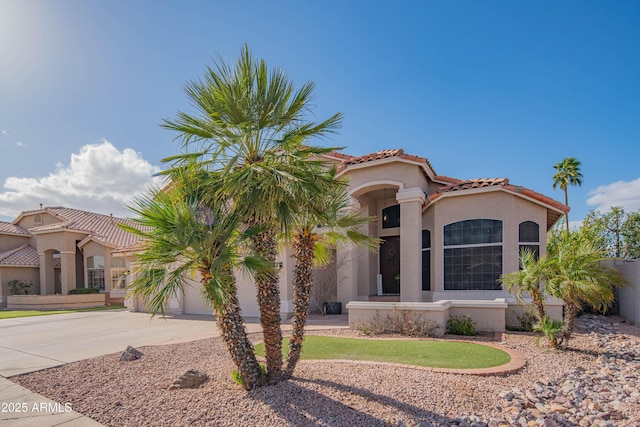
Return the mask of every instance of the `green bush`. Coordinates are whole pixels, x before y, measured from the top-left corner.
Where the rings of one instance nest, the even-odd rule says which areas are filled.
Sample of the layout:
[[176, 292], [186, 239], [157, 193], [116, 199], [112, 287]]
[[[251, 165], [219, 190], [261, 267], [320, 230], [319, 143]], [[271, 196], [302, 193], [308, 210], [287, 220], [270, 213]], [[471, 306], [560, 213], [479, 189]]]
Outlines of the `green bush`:
[[378, 311], [373, 320], [367, 321], [362, 321], [354, 327], [365, 335], [371, 335], [392, 334], [396, 333], [407, 336], [416, 337], [421, 337], [436, 336], [439, 327], [434, 321], [422, 319], [421, 315], [415, 315], [407, 310], [398, 311], [394, 309], [391, 314], [386, 315], [386, 319], [382, 319]]
[[72, 289], [67, 292], [71, 295], [76, 294], [95, 294], [99, 293], [99, 289], [97, 288], [75, 288], [77, 289]]
[[521, 316], [517, 316], [518, 325], [514, 327], [507, 327], [508, 330], [526, 332], [533, 332], [535, 326], [537, 322], [536, 316], [529, 312], [524, 312]]
[[472, 319], [470, 315], [462, 315], [458, 316], [451, 316], [447, 322], [447, 334], [470, 336], [476, 335], [476, 323]]
[[[233, 381], [240, 385], [244, 385], [244, 381], [240, 374], [238, 370], [234, 369], [231, 374]], [[266, 365], [262, 363], [260, 363], [261, 377], [262, 381], [266, 376]]]
[[8, 282], [7, 284], [12, 295], [30, 295], [33, 284], [32, 281], [28, 284], [23, 281], [19, 279], [15, 279]]

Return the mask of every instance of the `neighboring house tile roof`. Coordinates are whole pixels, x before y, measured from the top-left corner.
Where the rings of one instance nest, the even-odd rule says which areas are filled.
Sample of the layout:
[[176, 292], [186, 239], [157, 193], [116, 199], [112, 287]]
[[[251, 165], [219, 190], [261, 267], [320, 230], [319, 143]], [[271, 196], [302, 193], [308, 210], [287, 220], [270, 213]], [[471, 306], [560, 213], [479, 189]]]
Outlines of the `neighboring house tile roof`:
[[446, 186], [439, 189], [440, 192], [448, 192], [487, 187], [496, 186], [503, 186], [508, 184], [509, 180], [506, 178], [485, 178], [483, 179], [459, 180], [451, 185]]
[[0, 234], [5, 234], [22, 235], [29, 236], [30, 234], [28, 230], [21, 227], [12, 223], [0, 221]]
[[52, 208], [45, 208], [45, 211], [59, 218], [63, 219], [63, 222], [33, 228], [28, 231], [35, 234], [49, 231], [64, 230], [71, 230], [85, 233], [89, 236], [83, 240], [83, 242], [93, 240], [101, 244], [116, 248], [132, 246], [141, 240], [139, 237], [120, 228], [118, 224], [124, 224], [135, 227], [139, 227], [138, 223], [132, 220], [114, 217], [110, 215], [106, 215], [74, 209], [61, 207], [56, 207]]
[[0, 266], [24, 266], [39, 267], [39, 256], [35, 248], [26, 244], [19, 247], [0, 254]]

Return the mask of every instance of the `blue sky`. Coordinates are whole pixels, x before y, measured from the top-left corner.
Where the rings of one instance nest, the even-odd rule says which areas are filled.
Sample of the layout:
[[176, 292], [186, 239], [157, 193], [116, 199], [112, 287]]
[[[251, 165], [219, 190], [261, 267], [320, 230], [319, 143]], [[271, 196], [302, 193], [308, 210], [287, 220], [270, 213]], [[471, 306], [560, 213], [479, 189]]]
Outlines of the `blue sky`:
[[553, 165], [569, 155], [582, 161], [583, 186], [569, 189], [570, 220], [579, 220], [591, 209], [606, 209], [613, 204], [637, 211], [640, 204], [640, 1], [420, 1], [390, 2], [366, 1], [240, 1], [0, 0], [0, 220], [10, 220], [23, 210], [59, 205], [127, 216], [126, 202], [152, 183], [150, 176], [162, 167], [161, 159], [179, 152], [172, 133], [158, 126], [164, 118], [173, 118], [178, 110], [191, 111], [183, 91], [184, 82], [198, 78], [217, 55], [234, 62], [244, 42], [271, 66], [283, 67], [298, 86], [310, 80], [317, 84], [316, 115], [319, 121], [338, 111], [345, 113], [344, 128], [329, 144], [346, 147], [346, 153], [357, 155], [395, 147], [429, 159], [438, 173], [459, 178], [507, 177], [513, 182], [563, 201], [563, 193], [552, 190]]

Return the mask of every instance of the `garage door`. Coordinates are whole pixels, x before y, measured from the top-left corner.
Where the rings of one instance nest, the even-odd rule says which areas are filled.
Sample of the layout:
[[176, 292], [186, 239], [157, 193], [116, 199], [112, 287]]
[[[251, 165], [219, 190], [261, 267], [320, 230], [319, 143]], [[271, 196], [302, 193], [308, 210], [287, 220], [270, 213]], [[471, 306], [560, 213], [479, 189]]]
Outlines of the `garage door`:
[[200, 287], [200, 283], [195, 281], [188, 281], [189, 284], [183, 288], [184, 296], [183, 303], [184, 301], [184, 314], [193, 314], [210, 315], [212, 314], [212, 310], [202, 297]]

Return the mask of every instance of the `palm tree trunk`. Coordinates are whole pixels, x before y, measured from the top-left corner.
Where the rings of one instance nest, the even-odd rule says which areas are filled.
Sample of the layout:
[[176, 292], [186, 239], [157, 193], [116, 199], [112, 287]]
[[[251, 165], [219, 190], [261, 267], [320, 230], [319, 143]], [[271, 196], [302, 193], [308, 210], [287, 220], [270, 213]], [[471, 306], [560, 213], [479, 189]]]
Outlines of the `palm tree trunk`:
[[565, 315], [564, 326], [562, 334], [562, 340], [563, 346], [566, 350], [573, 330], [574, 325], [574, 321], [579, 311], [579, 306], [571, 301], [565, 301], [565, 308], [566, 306]]
[[541, 324], [546, 315], [543, 298], [539, 290], [534, 289], [530, 292], [535, 310], [538, 317], [538, 322]]
[[[267, 371], [267, 382], [271, 384], [280, 381], [282, 372], [282, 337], [280, 313], [280, 297], [277, 271], [275, 269], [256, 275], [257, 301], [259, 306], [261, 326], [263, 330]], [[277, 253], [277, 243], [274, 230], [269, 229], [259, 233], [252, 239], [255, 252], [259, 256], [275, 265]]]
[[315, 238], [308, 230], [304, 230], [295, 237], [293, 246], [294, 250], [293, 256], [295, 260], [293, 289], [294, 293], [294, 304], [292, 322], [292, 334], [289, 341], [289, 349], [284, 373], [286, 377], [292, 376], [293, 372], [300, 357], [308, 313], [310, 299], [312, 279], [312, 271], [314, 255]]
[[[568, 211], [565, 215], [566, 229], [568, 235], [569, 232], [569, 226]], [[568, 206], [568, 191], [566, 185], [564, 189], [565, 197], [565, 205]]]
[[222, 306], [216, 309], [217, 321], [222, 337], [243, 381], [243, 386], [247, 391], [263, 384], [262, 372], [254, 353], [253, 346], [247, 337], [236, 294]]

